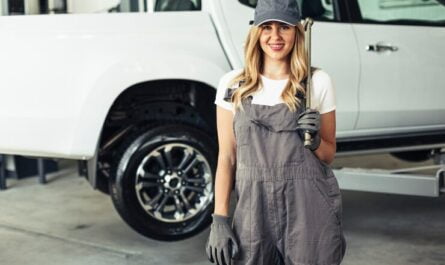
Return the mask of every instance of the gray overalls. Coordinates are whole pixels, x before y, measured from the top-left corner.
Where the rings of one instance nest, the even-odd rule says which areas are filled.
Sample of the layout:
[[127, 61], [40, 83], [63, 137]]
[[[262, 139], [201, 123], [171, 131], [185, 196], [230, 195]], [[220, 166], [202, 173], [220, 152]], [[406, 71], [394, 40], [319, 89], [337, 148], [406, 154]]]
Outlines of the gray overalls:
[[[236, 110], [233, 123], [236, 142], [236, 164], [235, 193], [237, 201], [233, 216], [232, 229], [240, 244], [240, 254], [237, 259], [232, 259], [232, 265], [336, 265], [340, 264], [345, 253], [346, 243], [342, 228], [342, 199], [337, 181], [330, 166], [317, 158], [313, 152], [305, 148], [296, 129], [298, 116], [305, 108], [303, 104], [296, 112], [291, 112], [284, 103], [271, 106], [252, 104], [250, 96], [242, 102], [245, 111]], [[229, 101], [234, 88], [228, 88], [224, 99]], [[297, 95], [304, 102], [304, 95]]]

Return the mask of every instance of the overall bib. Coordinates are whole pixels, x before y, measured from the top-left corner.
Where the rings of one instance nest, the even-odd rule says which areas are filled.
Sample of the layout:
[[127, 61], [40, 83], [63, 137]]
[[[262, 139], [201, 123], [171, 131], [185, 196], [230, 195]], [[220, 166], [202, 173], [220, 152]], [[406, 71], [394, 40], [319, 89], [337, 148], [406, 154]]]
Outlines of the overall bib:
[[[244, 112], [236, 109], [233, 125], [236, 141], [236, 155], [237, 159], [235, 181], [236, 207], [233, 216], [232, 229], [239, 242], [240, 254], [236, 259], [232, 259], [232, 264], [239, 265], [336, 265], [340, 264], [345, 254], [346, 244], [342, 228], [342, 200], [337, 180], [328, 164], [318, 159], [313, 152], [305, 148], [297, 130], [298, 115], [305, 109], [303, 96], [298, 95], [304, 104], [295, 112], [291, 112], [283, 102], [272, 106], [252, 104], [252, 95], [242, 101]], [[225, 100], [230, 99], [234, 88], [229, 88], [226, 92]]]

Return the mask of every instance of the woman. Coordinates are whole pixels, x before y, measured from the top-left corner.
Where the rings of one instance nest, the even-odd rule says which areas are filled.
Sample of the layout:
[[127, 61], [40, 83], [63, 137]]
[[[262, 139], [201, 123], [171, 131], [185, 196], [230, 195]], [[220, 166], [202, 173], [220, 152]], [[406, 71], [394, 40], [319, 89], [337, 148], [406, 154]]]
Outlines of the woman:
[[[305, 80], [308, 71], [304, 43], [304, 30], [300, 22], [299, 10], [295, 0], [259, 0], [256, 8], [254, 23], [248, 35], [245, 50], [245, 68], [228, 72], [220, 81], [216, 98], [219, 153], [215, 187], [215, 208], [209, 237], [206, 244], [206, 250], [209, 260], [218, 264], [269, 265], [275, 264], [296, 265], [332, 265], [341, 263], [346, 249], [346, 244], [342, 228], [342, 201], [337, 181], [329, 165], [334, 158], [336, 149], [335, 134], [335, 102], [334, 89], [328, 74], [320, 69], [313, 70], [311, 105], [314, 109], [305, 109]], [[231, 225], [229, 214], [229, 204], [233, 182], [237, 201]], [[310, 148], [304, 148], [303, 137], [306, 130], [313, 136]]]

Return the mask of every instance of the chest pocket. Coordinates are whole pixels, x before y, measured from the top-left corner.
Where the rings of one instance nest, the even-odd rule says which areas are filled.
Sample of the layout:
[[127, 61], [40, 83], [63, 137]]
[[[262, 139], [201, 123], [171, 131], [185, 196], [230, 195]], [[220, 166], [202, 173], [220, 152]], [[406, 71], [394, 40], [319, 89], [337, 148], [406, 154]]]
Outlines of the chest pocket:
[[252, 123], [249, 125], [245, 125], [238, 128], [236, 133], [237, 143], [237, 161], [241, 167], [276, 167], [289, 166], [301, 164], [304, 160], [304, 147], [297, 131], [272, 132], [265, 127]]

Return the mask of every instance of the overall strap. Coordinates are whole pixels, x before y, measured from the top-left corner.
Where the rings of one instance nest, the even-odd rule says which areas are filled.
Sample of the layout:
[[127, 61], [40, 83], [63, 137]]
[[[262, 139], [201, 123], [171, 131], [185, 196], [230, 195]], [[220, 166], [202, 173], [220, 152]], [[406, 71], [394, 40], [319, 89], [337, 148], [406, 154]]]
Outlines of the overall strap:
[[226, 89], [223, 99], [224, 100], [231, 103], [232, 102], [231, 100], [233, 92], [242, 85], [245, 81], [246, 80], [240, 80], [237, 85], [236, 87], [230, 87]]

